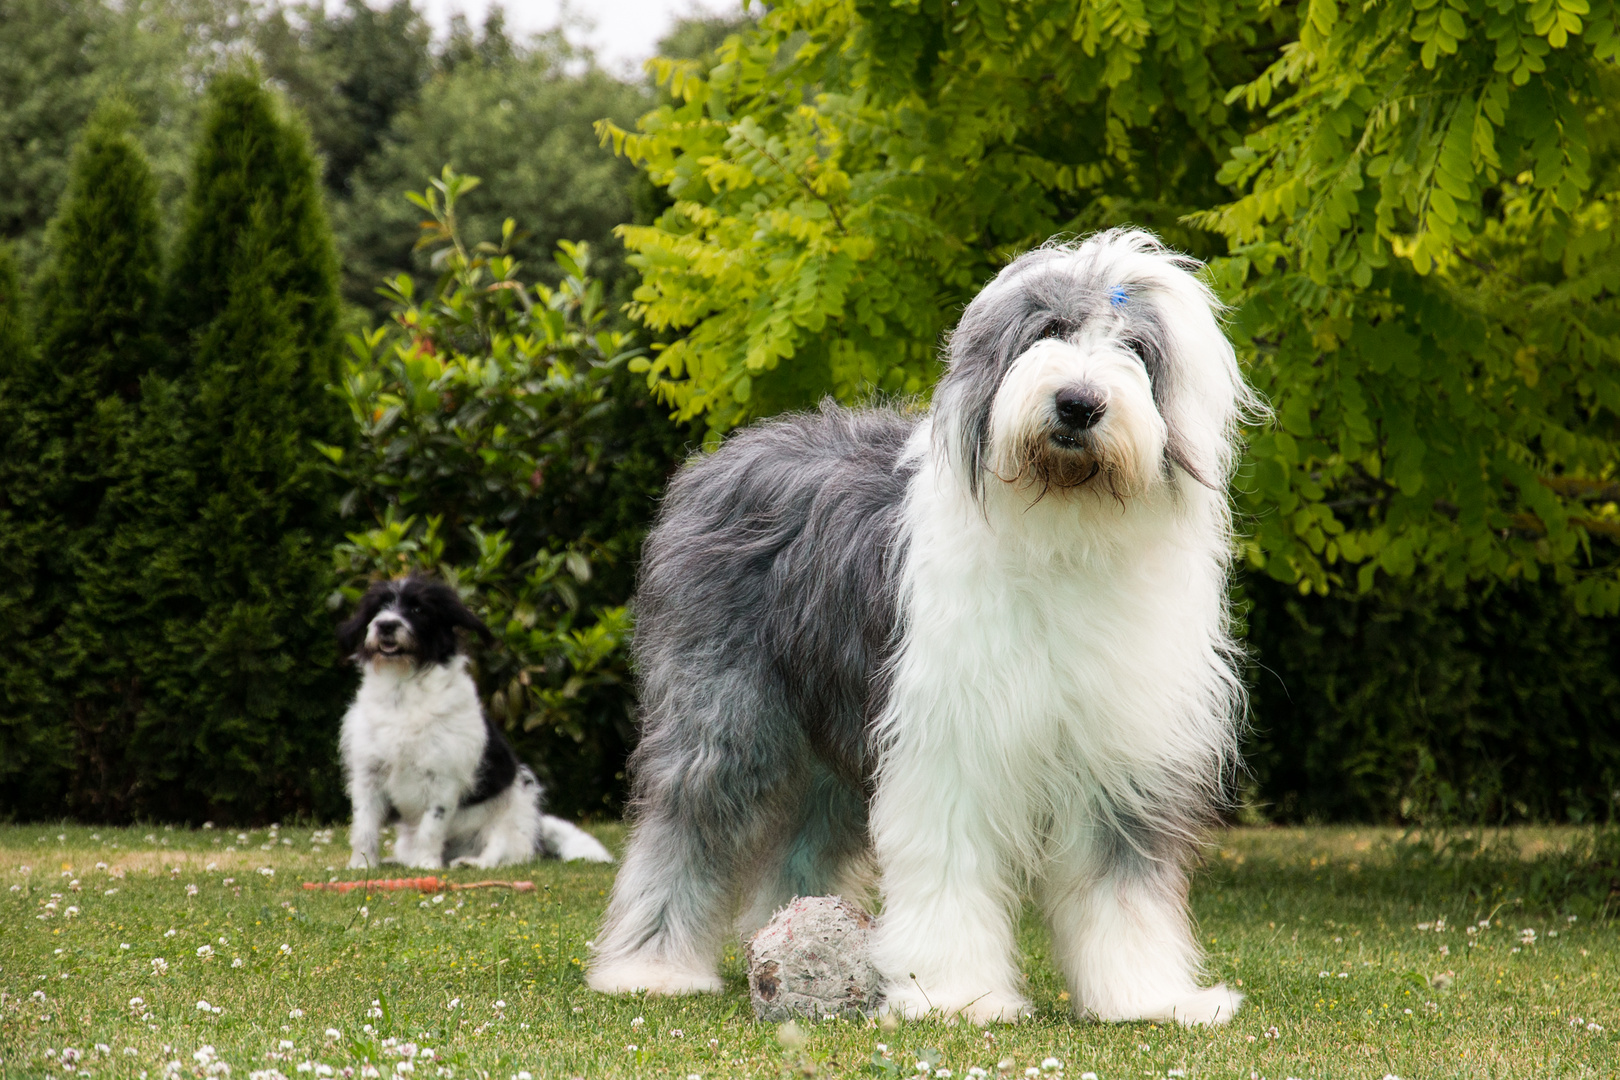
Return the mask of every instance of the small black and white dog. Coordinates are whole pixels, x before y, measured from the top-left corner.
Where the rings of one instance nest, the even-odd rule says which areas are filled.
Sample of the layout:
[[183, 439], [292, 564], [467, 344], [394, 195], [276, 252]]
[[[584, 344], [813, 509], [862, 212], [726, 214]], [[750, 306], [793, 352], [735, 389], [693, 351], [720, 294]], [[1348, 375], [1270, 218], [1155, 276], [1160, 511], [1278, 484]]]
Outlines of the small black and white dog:
[[635, 611], [643, 732], [632, 759], [635, 822], [588, 977], [597, 991], [679, 994], [720, 989], [719, 950], [731, 927], [756, 928], [793, 897], [844, 891], [875, 860], [884, 900], [871, 951], [892, 1012], [1008, 1022], [1029, 1012], [1016, 951], [1021, 888], [1033, 886], [1078, 1014], [1106, 1020], [1164, 1019], [1199, 1025], [1230, 1020], [1242, 994], [1202, 983], [1200, 949], [1188, 914], [1186, 865], [1235, 760], [1244, 696], [1229, 629], [1228, 570], [1234, 551], [1228, 494], [1241, 414], [1264, 412], [1245, 383], [1196, 266], [1139, 230], [1114, 230], [1078, 243], [1053, 243], [1014, 260], [965, 309], [928, 414], [831, 408], [754, 425], [675, 477], [645, 547]]
[[340, 746], [352, 808], [350, 868], [378, 866], [380, 831], [387, 822], [397, 820], [397, 841], [391, 861], [435, 870], [447, 864], [490, 868], [548, 855], [566, 860], [613, 861], [610, 853], [593, 837], [568, 822], [542, 813], [543, 789], [530, 767], [521, 764], [506, 737], [485, 718], [455, 632], [460, 627], [490, 639], [490, 632], [447, 584], [418, 576], [375, 583], [364, 596], [355, 615], [339, 628], [339, 646], [363, 668], [363, 680], [343, 722]]

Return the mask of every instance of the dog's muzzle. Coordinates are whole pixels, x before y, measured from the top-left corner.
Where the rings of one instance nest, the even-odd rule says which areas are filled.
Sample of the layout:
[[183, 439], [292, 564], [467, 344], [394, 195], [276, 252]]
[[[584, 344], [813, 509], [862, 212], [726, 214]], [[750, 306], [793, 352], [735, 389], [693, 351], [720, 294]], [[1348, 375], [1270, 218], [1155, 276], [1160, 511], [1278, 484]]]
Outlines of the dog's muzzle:
[[368, 643], [378, 654], [388, 656], [398, 655], [409, 650], [412, 640], [407, 624], [396, 616], [382, 615], [373, 621], [368, 632]]

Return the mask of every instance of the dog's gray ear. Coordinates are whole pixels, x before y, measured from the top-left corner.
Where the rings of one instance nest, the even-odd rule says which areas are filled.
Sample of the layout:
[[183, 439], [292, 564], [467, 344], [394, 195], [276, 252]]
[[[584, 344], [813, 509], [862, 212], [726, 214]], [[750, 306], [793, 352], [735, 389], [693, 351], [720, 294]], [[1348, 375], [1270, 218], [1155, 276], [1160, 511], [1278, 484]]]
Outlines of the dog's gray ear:
[[344, 657], [352, 657], [363, 642], [369, 626], [386, 601], [388, 593], [385, 583], [378, 582], [373, 584], [363, 597], [354, 615], [338, 627], [337, 633], [339, 647]]

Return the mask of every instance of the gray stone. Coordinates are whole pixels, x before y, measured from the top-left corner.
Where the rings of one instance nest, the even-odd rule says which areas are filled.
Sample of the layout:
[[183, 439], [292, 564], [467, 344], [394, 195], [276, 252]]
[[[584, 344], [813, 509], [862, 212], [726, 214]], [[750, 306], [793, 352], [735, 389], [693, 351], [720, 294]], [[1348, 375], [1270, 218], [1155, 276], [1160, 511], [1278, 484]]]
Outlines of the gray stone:
[[856, 1019], [874, 1014], [881, 1003], [881, 981], [870, 959], [870, 940], [874, 917], [839, 896], [795, 898], [746, 942], [746, 960], [753, 1007], [758, 1021], [778, 1023], [796, 1017], [815, 1019], [835, 1015]]

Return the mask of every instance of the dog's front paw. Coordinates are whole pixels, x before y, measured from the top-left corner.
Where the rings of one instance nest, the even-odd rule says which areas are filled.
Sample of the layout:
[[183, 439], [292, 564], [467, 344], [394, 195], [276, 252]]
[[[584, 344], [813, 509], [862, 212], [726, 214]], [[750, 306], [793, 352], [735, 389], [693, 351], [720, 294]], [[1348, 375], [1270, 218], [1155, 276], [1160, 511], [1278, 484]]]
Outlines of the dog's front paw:
[[379, 866], [379, 861], [375, 853], [368, 853], [356, 850], [351, 855], [348, 865], [348, 869], [370, 869]]
[[1230, 989], [1223, 983], [1200, 990], [1173, 1003], [1166, 1018], [1175, 1020], [1185, 1026], [1214, 1026], [1227, 1023], [1234, 1017], [1245, 997], [1241, 992]]
[[674, 996], [701, 993], [718, 993], [723, 987], [717, 972], [688, 969], [662, 963], [627, 961], [593, 968], [587, 976], [587, 985], [595, 991], [608, 994], [639, 993]]
[[415, 869], [432, 870], [442, 870], [445, 864], [442, 858], [434, 858], [419, 856], [409, 860], [406, 864]]
[[885, 992], [882, 1011], [910, 1019], [919, 1019], [932, 1015], [953, 1022], [963, 1019], [980, 1026], [996, 1023], [1006, 1024], [1015, 1023], [1033, 1016], [1033, 1008], [1029, 1001], [1017, 994], [991, 991], [972, 996], [961, 992], [942, 991], [936, 994], [925, 991], [915, 983], [890, 985]]

